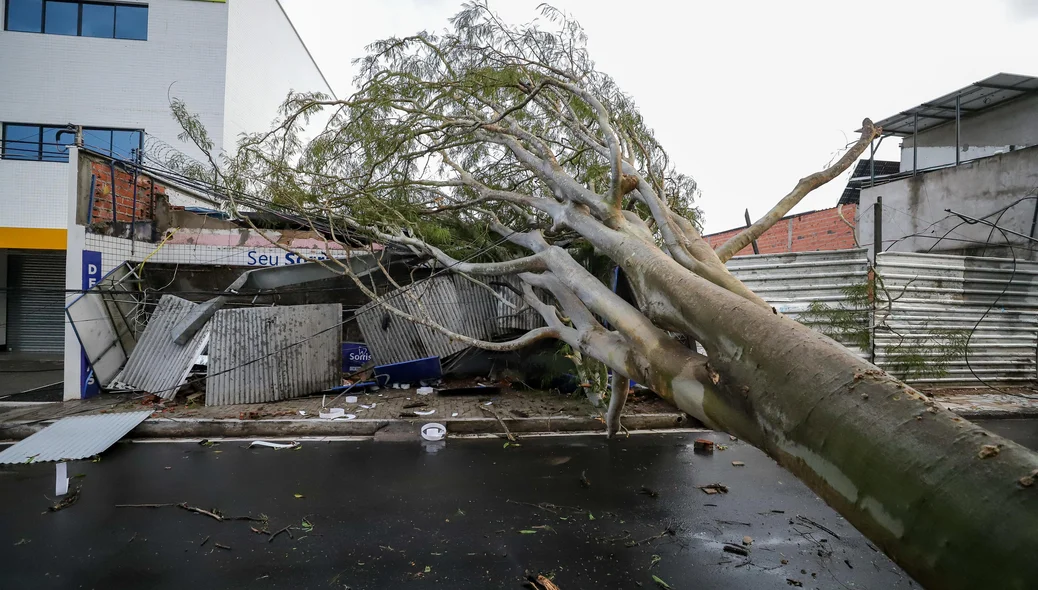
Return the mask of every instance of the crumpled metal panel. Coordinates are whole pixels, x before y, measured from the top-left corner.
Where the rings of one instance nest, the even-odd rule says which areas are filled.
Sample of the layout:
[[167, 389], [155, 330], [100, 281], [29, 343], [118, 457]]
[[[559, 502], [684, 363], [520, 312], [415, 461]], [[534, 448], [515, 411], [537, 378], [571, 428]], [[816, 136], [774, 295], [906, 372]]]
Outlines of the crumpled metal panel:
[[[507, 305], [499, 299], [493, 297], [488, 294], [496, 312], [494, 320], [497, 334], [503, 334], [518, 331], [529, 331], [546, 325], [539, 312], [532, 308], [527, 306], [524, 299], [512, 290], [496, 286], [495, 290], [503, 299], [512, 305]], [[521, 280], [514, 276], [502, 276], [495, 278], [493, 282], [505, 283], [522, 292]], [[533, 292], [543, 301], [552, 301], [541, 288], [535, 288]]]
[[219, 310], [208, 325], [211, 333], [206, 392], [206, 406], [270, 402], [302, 396], [341, 385], [342, 373], [341, 333], [342, 304], [307, 305]]
[[[416, 284], [400, 298], [407, 306], [407, 310], [412, 316], [429, 319], [457, 334], [467, 335], [468, 323], [453, 282], [449, 276], [439, 276]], [[416, 323], [415, 327], [430, 356], [444, 358], [468, 348], [468, 345], [447, 335], [437, 329]]]
[[972, 334], [969, 340], [969, 365], [964, 357], [944, 362], [946, 375], [909, 377], [909, 382], [925, 382], [975, 384], [982, 380], [988, 383], [1017, 383], [1036, 379], [1035, 349], [1038, 344], [1038, 264], [1021, 260], [931, 254], [886, 252], [879, 255], [877, 270], [885, 288], [877, 289], [876, 322], [883, 328], [876, 331], [876, 365], [895, 372], [906, 353], [926, 358], [944, 357], [948, 353], [939, 346], [950, 341], [948, 337]]
[[103, 452], [151, 415], [151, 410], [145, 411], [76, 416], [63, 418], [53, 424], [0, 452], [0, 464], [19, 464], [29, 462], [62, 461], [84, 459]]
[[174, 340], [174, 327], [198, 305], [173, 295], [163, 295], [160, 300], [137, 344], [120, 373], [111, 384], [112, 388], [132, 389], [152, 393], [166, 399], [172, 399], [188, 377], [191, 369], [209, 341], [209, 326], [203, 327], [184, 345], [178, 345]]
[[77, 337], [94, 372], [94, 377], [101, 386], [107, 387], [119, 373], [136, 343], [133, 320], [140, 312], [139, 278], [130, 263], [124, 263], [114, 269], [94, 286], [67, 306], [66, 311]]
[[[845, 250], [741, 256], [732, 258], [726, 265], [730, 273], [741, 281], [779, 312], [810, 327], [824, 331], [824, 326], [814, 325], [815, 320], [808, 312], [813, 304], [821, 304], [834, 309], [850, 309], [860, 311], [856, 316], [863, 330], [868, 328], [871, 312], [867, 309], [857, 308], [847, 292], [848, 288], [864, 286], [868, 280], [867, 249], [850, 249]], [[869, 351], [860, 349], [847, 340], [845, 345], [863, 358], [869, 358]]]
[[[360, 330], [376, 364], [389, 364], [430, 357], [414, 323], [393, 314], [373, 300], [356, 310], [355, 315]], [[398, 309], [407, 310], [402, 293], [398, 290], [382, 296], [381, 301]]]

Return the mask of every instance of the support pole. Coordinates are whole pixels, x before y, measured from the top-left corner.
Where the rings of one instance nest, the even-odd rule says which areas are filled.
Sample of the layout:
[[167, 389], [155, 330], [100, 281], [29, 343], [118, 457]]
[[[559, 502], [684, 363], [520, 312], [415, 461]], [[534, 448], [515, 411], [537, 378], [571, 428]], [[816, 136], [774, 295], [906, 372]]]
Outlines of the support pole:
[[961, 128], [961, 104], [960, 106], [961, 99], [960, 95], [956, 95], [955, 120], [956, 129], [955, 160], [955, 164], [957, 167], [960, 163]]
[[917, 113], [913, 115], [913, 176], [917, 175], [918, 165], [918, 115]]
[[[747, 229], [752, 226], [750, 214], [749, 215], [748, 208], [744, 210], [744, 216]], [[757, 240], [756, 239], [752, 241], [752, 245], [753, 251], [755, 255], [759, 255], [760, 253]]]
[[882, 197], [878, 196], [874, 207], [874, 243], [873, 262], [874, 264], [878, 263], [878, 254], [883, 251], [882, 242]]

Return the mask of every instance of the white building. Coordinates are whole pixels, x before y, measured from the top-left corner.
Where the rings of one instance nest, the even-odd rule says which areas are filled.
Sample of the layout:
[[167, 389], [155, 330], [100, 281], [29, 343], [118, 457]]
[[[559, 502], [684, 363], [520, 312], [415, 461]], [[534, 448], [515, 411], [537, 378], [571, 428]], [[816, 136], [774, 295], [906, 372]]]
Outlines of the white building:
[[0, 37], [0, 115], [3, 142], [0, 163], [0, 321], [0, 350], [61, 354], [65, 334], [63, 310], [66, 269], [65, 252], [69, 225], [68, 198], [70, 187], [67, 145], [74, 140], [74, 134], [62, 131], [68, 126], [82, 126], [85, 146], [127, 159], [147, 144], [165, 143], [191, 155], [200, 155], [176, 138], [181, 131], [171, 113], [169, 99], [176, 96], [200, 117], [218, 150], [232, 150], [240, 133], [266, 130], [289, 90], [333, 93], [277, 0], [151, 0], [147, 2], [78, 2], [46, 0], [0, 0], [4, 4]]

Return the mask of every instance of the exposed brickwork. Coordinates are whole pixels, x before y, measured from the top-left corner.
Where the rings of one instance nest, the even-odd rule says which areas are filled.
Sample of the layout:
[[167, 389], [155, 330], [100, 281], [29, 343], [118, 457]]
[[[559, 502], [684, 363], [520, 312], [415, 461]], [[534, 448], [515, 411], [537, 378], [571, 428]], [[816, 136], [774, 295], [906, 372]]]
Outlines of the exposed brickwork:
[[[117, 166], [115, 170], [115, 195], [114, 204], [115, 214], [114, 221], [129, 223], [133, 221], [153, 220], [154, 195], [161, 195], [165, 193], [165, 186], [154, 182], [146, 175], [139, 175], [136, 180], [136, 214], [134, 214], [134, 174], [121, 169]], [[92, 216], [92, 222], [113, 222], [113, 203], [111, 169], [107, 163], [99, 162], [91, 162], [91, 174], [95, 177]]]
[[[854, 248], [854, 229], [841, 220], [837, 208], [832, 208], [785, 217], [764, 233], [758, 240], [758, 246], [761, 254], [769, 254], [791, 252], [824, 251]], [[703, 237], [714, 249], [740, 232], [744, 228], [739, 228], [705, 236]], [[857, 204], [843, 205], [842, 211], [843, 217], [853, 225], [855, 219]], [[738, 252], [738, 256], [753, 254], [752, 244]]]

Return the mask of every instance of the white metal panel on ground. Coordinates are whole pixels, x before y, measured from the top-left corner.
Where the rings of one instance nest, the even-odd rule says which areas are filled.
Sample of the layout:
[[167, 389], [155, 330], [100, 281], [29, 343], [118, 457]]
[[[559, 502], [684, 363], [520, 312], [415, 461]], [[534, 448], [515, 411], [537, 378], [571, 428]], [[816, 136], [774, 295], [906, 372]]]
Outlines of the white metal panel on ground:
[[112, 388], [132, 389], [152, 393], [166, 399], [172, 399], [187, 377], [196, 360], [209, 341], [209, 325], [204, 326], [184, 345], [175, 344], [173, 329], [197, 304], [172, 295], [163, 295], [122, 371], [111, 383]]
[[62, 419], [6, 449], [0, 453], [0, 464], [17, 464], [29, 462], [60, 461], [84, 459], [103, 452], [151, 415], [151, 411], [142, 411], [67, 417]]
[[[868, 262], [865, 249], [846, 250], [758, 255], [734, 257], [726, 264], [729, 271], [778, 311], [817, 330], [834, 336], [823, 314], [812, 313], [812, 305], [816, 310], [821, 306], [834, 310], [847, 310], [853, 313], [848, 317], [863, 330], [868, 330], [869, 310], [852, 296], [852, 291], [862, 289], [868, 283]], [[868, 358], [868, 351], [854, 345], [849, 338], [837, 337], [846, 345], [864, 358]]]
[[342, 304], [307, 305], [219, 310], [209, 324], [211, 331], [206, 392], [206, 406], [257, 403], [288, 399], [325, 390], [342, 384], [341, 318]]
[[[880, 253], [877, 269], [882, 285], [877, 294], [876, 364], [896, 374], [907, 372], [909, 364], [929, 363], [943, 365], [944, 375], [907, 373], [907, 380], [915, 382], [966, 383], [1007, 383], [1033, 380], [1037, 377], [1035, 359], [1038, 348], [1038, 264], [1020, 260], [911, 253]], [[969, 335], [968, 355], [954, 354], [954, 342], [964, 343]]]

